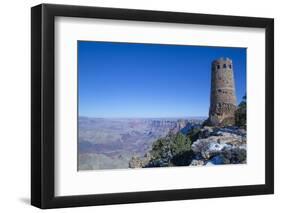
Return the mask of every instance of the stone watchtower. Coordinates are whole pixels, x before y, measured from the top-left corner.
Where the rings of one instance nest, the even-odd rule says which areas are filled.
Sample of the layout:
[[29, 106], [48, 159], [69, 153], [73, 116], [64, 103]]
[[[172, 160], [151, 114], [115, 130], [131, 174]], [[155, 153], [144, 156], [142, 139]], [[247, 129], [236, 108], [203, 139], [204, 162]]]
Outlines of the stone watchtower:
[[232, 59], [227, 58], [220, 58], [212, 62], [211, 86], [211, 92], [210, 103], [209, 114], [208, 125], [217, 126], [233, 125], [235, 122], [236, 99], [235, 88]]

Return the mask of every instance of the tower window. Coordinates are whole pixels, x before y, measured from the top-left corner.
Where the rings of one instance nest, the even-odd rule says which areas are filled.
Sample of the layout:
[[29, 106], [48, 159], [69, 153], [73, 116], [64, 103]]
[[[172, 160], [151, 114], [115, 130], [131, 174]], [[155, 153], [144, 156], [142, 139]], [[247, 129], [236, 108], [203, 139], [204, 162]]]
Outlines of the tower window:
[[231, 63], [229, 66], [230, 70], [232, 67]]
[[217, 69], [220, 69], [220, 65], [217, 65]]
[[226, 68], [226, 64], [223, 64], [223, 68]]

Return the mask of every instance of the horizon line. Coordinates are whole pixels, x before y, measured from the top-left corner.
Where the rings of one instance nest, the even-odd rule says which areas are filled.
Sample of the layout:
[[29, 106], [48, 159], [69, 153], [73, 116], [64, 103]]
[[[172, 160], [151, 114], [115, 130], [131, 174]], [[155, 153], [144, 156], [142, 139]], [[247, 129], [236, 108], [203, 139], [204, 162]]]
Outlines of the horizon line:
[[106, 119], [146, 119], [150, 118], [157, 119], [170, 119], [168, 118], [172, 119], [185, 118], [191, 119], [189, 118], [208, 118], [208, 116], [166, 116], [168, 117], [158, 116], [160, 117], [155, 116], [147, 117], [149, 116], [139, 117], [135, 116], [127, 117], [108, 117], [92, 116], [78, 115], [79, 119], [81, 117], [89, 118]]

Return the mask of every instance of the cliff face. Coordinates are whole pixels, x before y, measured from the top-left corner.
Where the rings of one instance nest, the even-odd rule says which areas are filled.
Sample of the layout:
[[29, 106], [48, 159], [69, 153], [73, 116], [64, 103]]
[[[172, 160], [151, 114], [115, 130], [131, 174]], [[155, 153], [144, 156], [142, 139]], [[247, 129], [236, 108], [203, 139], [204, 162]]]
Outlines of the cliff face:
[[[153, 142], [171, 133], [176, 133], [186, 126], [188, 120], [173, 118], [134, 118], [130, 119], [122, 118], [95, 118], [79, 117], [79, 145], [78, 149], [79, 153], [79, 170], [104, 169], [113, 169], [128, 168], [129, 161], [134, 155], [142, 156], [150, 149]], [[139, 166], [140, 162], [136, 158], [131, 165], [135, 167]]]

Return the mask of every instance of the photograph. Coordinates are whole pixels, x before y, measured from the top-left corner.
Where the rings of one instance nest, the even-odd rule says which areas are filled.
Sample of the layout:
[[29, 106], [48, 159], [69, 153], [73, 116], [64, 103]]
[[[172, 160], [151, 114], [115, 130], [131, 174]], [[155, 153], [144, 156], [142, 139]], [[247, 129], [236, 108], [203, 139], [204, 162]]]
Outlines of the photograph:
[[93, 41], [77, 40], [78, 109], [77, 128], [78, 133], [77, 144], [77, 171], [152, 168], [160, 167], [236, 165], [247, 164], [247, 106], [246, 83], [247, 47], [201, 46], [180, 45], [170, 44], [136, 43]]

